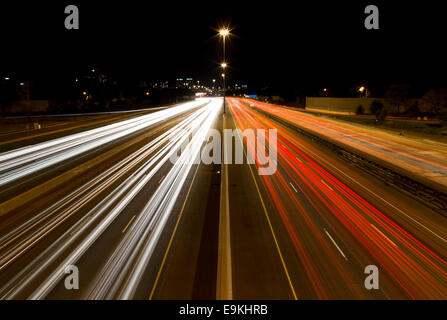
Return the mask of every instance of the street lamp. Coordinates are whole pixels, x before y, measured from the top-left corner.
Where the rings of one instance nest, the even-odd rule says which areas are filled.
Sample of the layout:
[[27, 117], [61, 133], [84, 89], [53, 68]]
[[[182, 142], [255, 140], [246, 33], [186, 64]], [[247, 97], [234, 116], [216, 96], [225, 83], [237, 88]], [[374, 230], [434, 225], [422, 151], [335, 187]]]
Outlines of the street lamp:
[[363, 93], [364, 91], [365, 93], [365, 95], [363, 96], [367, 97], [368, 92], [366, 87], [365, 86], [361, 86], [358, 90], [360, 93], [360, 97]]
[[[225, 42], [226, 38], [229, 34], [229, 30], [225, 28], [219, 31], [219, 35], [222, 37], [223, 45], [223, 61], [226, 61]], [[226, 88], [225, 79], [225, 75], [223, 72], [222, 76], [223, 80], [223, 94], [224, 110], [224, 114], [226, 110], [225, 105], [225, 94]], [[227, 65], [225, 62], [221, 64], [222, 69], [225, 69]]]
[[220, 35], [224, 37], [228, 35], [229, 34], [229, 30], [227, 29], [221, 29], [219, 32]]

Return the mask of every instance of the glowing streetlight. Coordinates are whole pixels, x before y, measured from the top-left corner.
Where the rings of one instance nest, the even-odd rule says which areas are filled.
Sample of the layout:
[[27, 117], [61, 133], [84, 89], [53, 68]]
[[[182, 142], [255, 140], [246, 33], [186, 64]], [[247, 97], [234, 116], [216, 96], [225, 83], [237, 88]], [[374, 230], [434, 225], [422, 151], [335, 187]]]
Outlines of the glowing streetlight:
[[219, 32], [220, 35], [224, 37], [228, 36], [229, 34], [229, 30], [227, 29], [221, 29]]
[[[222, 38], [223, 44], [223, 61], [226, 61], [225, 42], [226, 37], [229, 36], [230, 31], [226, 28], [224, 28], [219, 30], [219, 34]], [[225, 82], [225, 74], [222, 74], [223, 82], [223, 90], [224, 114], [226, 110], [225, 105], [225, 91], [226, 87]], [[227, 65], [226, 63], [222, 63], [221, 66], [224, 69]]]
[[368, 88], [366, 86], [363, 86], [359, 87], [358, 91], [360, 92], [360, 96], [364, 95], [364, 97], [368, 97]]

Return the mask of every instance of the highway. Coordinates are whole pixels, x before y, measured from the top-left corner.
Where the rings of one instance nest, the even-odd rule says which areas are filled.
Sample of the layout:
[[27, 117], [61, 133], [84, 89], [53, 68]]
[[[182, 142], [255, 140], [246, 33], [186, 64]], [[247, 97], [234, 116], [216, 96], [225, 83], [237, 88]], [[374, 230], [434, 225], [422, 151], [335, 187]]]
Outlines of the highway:
[[[136, 116], [92, 129], [11, 150], [1, 154], [2, 193], [7, 200], [2, 202], [1, 245], [1, 298], [6, 299], [32, 299], [57, 298], [90, 299], [133, 298], [150, 261], [158, 252], [157, 245], [163, 242], [162, 232], [169, 229], [171, 214], [177, 210], [177, 204], [188, 188], [184, 183], [190, 179], [193, 163], [186, 158], [198, 153], [208, 132], [220, 110], [221, 100], [198, 100], [147, 114]], [[80, 276], [80, 289], [71, 291], [65, 290], [63, 278], [68, 265], [77, 265]], [[183, 152], [174, 163], [169, 159], [185, 145], [190, 152]]]
[[[62, 122], [39, 131], [15, 130], [9, 134], [2, 131], [0, 142], [0, 299], [213, 299], [225, 297], [232, 299], [447, 299], [447, 226], [445, 216], [337, 156], [293, 128], [296, 124], [329, 136], [342, 132], [336, 137], [353, 143], [353, 135], [334, 125], [314, 120], [288, 109], [244, 99], [227, 98], [227, 112], [223, 115], [222, 98], [203, 98], [161, 109], [137, 111], [123, 114], [99, 114], [77, 122], [79, 115], [69, 115]], [[271, 175], [259, 175], [264, 165], [255, 145], [243, 135], [236, 133], [234, 140], [243, 141], [245, 156], [256, 159], [255, 163], [229, 164], [195, 162], [212, 130], [222, 133], [224, 129], [277, 130], [277, 144], [268, 136], [262, 144], [270, 155], [276, 154], [276, 171]], [[393, 144], [401, 159], [424, 157], [424, 170], [440, 172], [446, 161], [437, 155], [420, 154], [405, 147]], [[366, 266], [375, 265], [379, 271], [379, 289], [367, 290], [364, 285]], [[79, 269], [79, 290], [66, 290], [66, 268], [72, 264]], [[354, 137], [361, 140], [367, 139], [358, 133]], [[289, 120], [289, 126], [277, 119]], [[218, 284], [228, 283], [223, 289]]]
[[[258, 164], [231, 167], [229, 180], [233, 185], [230, 191], [233, 275], [235, 298], [242, 299], [260, 298], [284, 299], [445, 299], [447, 295], [447, 266], [446, 257], [447, 229], [444, 217], [343, 162], [332, 155], [323, 153], [312, 141], [306, 140], [291, 129], [273, 120], [248, 103], [233, 98], [230, 102], [231, 120], [235, 129], [278, 129], [277, 158], [278, 168], [274, 175], [256, 175]], [[367, 265], [376, 265], [380, 271], [380, 290], [366, 290], [363, 284], [365, 277], [364, 270]], [[269, 109], [279, 113], [273, 106], [263, 104], [261, 110]], [[255, 152], [252, 145], [248, 152]]]

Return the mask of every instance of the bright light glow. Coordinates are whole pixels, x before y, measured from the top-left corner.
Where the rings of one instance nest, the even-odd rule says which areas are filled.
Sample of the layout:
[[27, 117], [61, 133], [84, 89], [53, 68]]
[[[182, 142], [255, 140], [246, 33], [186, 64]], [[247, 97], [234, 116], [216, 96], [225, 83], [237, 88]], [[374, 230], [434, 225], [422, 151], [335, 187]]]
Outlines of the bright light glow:
[[140, 130], [154, 125], [198, 107], [204, 103], [203, 101], [195, 101], [186, 103], [160, 111], [126, 120], [75, 134], [59, 138], [5, 152], [0, 154], [0, 186], [16, 180], [20, 178], [85, 152]]
[[221, 64], [222, 69], [223, 68], [226, 68], [227, 66], [227, 62], [226, 64], [225, 62]]
[[220, 35], [224, 37], [228, 35], [229, 35], [229, 30], [227, 29], [221, 29], [219, 32]]
[[[194, 159], [198, 156], [209, 131], [220, 112], [222, 104], [221, 99], [199, 99], [194, 102], [183, 104], [181, 110], [190, 109], [192, 114], [179, 122], [175, 126], [135, 152], [110, 169], [107, 174], [91, 181], [61, 201], [71, 201], [73, 196], [90, 197], [93, 190], [104, 188], [104, 183], [113, 183], [117, 175], [128, 170], [129, 166], [140, 165], [135, 172], [119, 184], [115, 189], [78, 221], [76, 225], [58, 238], [47, 248], [48, 255], [36, 257], [27, 272], [27, 280], [45, 279], [28, 298], [33, 299], [43, 299], [62, 277], [67, 264], [73, 264], [86, 252], [97, 239], [151, 180], [158, 171], [170, 160], [172, 155], [182, 148], [185, 143], [187, 152], [182, 152], [154, 193], [147, 201], [145, 206], [129, 226], [129, 230], [120, 241], [96, 277], [88, 297], [92, 299], [103, 299], [115, 297], [122, 299], [132, 298], [152, 255], [173, 208], [191, 170], [193, 163], [187, 159]], [[68, 212], [66, 208], [59, 203], [49, 210], [56, 214], [49, 216], [49, 212], [43, 212], [35, 219], [50, 219], [51, 223], [61, 224], [59, 214]], [[12, 298], [22, 293], [23, 284], [20, 280], [8, 293], [7, 297]], [[46, 229], [46, 223], [36, 224], [32, 228]], [[70, 246], [73, 250], [61, 259], [61, 256]], [[165, 110], [164, 121], [171, 111]], [[138, 118], [147, 121], [146, 115]], [[79, 199], [74, 199], [74, 203], [79, 204]], [[34, 241], [25, 237], [24, 241]], [[75, 205], [73, 212], [80, 207]], [[178, 116], [180, 108], [174, 113]], [[14, 230], [9, 236], [20, 230]], [[22, 248], [17, 246], [17, 250]]]
[[363, 92], [365, 89], [364, 85], [363, 87], [362, 85], [359, 89], [360, 92]]

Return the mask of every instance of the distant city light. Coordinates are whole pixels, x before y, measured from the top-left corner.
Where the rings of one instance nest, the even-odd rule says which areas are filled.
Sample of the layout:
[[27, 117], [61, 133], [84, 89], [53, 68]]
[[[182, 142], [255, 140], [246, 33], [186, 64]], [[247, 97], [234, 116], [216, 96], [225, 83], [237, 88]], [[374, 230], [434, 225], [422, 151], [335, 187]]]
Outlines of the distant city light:
[[148, 96], [151, 94], [147, 91], [146, 93], [145, 91], [145, 95]]
[[227, 62], [226, 64], [225, 62], [221, 64], [222, 69], [223, 68], [226, 68], [227, 66]]
[[363, 87], [362, 85], [359, 89], [359, 92], [363, 92], [365, 89], [364, 85]]
[[10, 78], [9, 77], [5, 77], [4, 80], [10, 80]]
[[88, 92], [84, 91], [82, 93], [84, 96], [88, 94], [86, 93]]

